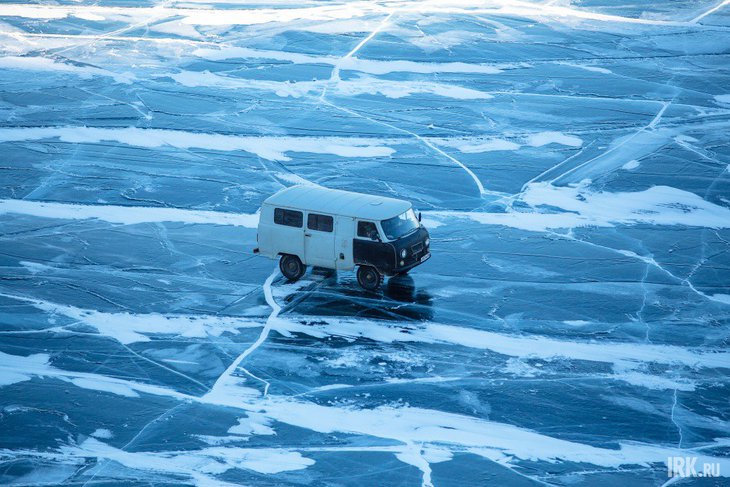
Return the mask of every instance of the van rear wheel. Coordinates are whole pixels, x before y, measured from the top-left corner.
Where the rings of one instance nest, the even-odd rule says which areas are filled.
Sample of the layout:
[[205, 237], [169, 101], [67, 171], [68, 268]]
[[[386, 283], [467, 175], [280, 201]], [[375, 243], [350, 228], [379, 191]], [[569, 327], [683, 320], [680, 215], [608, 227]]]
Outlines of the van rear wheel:
[[297, 281], [303, 276], [306, 270], [306, 267], [296, 255], [283, 254], [280, 259], [279, 266], [282, 274], [290, 281]]
[[366, 265], [362, 265], [358, 267], [357, 276], [357, 280], [361, 287], [367, 290], [372, 291], [379, 288], [383, 281], [383, 275], [374, 267]]

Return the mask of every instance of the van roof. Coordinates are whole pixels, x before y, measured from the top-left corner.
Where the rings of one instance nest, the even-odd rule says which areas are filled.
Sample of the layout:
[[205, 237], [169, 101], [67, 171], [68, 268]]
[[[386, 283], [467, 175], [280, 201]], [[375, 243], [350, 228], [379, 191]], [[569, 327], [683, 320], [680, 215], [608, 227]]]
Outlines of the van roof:
[[314, 212], [374, 220], [388, 219], [403, 213], [412, 207], [411, 203], [407, 201], [386, 197], [333, 189], [312, 185], [297, 185], [279, 191], [265, 200], [264, 204], [293, 208]]

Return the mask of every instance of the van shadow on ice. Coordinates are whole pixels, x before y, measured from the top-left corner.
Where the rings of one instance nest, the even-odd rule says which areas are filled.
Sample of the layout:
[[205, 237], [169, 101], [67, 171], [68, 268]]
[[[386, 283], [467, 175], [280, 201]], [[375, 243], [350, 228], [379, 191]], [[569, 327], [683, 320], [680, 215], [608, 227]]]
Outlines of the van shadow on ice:
[[385, 276], [402, 276], [431, 257], [429, 233], [421, 223], [420, 212], [417, 216], [411, 203], [404, 200], [331, 189], [315, 186], [300, 185], [284, 189], [266, 199], [261, 208], [257, 236], [258, 245], [254, 252], [273, 259], [279, 259], [281, 272], [291, 282], [297, 281], [305, 274], [307, 265], [341, 271], [357, 270], [357, 281], [364, 289], [373, 291], [381, 287]]
[[340, 317], [352, 317], [388, 321], [429, 321], [433, 319], [432, 296], [425, 290], [417, 288], [413, 277], [409, 275], [401, 275], [390, 277], [379, 291], [367, 291], [354, 284], [347, 274], [338, 276], [336, 271], [314, 268], [311, 273], [312, 281], [297, 289], [282, 300], [282, 313], [293, 312], [299, 315], [317, 317], [333, 316]]

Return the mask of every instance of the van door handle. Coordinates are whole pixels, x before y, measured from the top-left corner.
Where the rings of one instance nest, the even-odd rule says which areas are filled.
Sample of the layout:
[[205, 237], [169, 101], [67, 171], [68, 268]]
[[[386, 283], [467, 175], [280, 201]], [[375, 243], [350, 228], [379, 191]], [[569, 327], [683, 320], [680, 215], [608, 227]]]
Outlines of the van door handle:
[[304, 236], [307, 237], [311, 237], [311, 234], [309, 234], [305, 233]]

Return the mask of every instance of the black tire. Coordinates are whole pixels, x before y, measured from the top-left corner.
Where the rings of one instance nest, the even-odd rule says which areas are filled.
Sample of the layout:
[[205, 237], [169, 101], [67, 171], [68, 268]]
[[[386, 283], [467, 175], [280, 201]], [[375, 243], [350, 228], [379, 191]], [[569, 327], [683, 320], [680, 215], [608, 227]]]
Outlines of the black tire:
[[293, 255], [285, 254], [281, 256], [279, 264], [280, 270], [284, 277], [293, 282], [299, 280], [304, 274], [306, 270], [306, 267], [297, 256]]
[[357, 280], [361, 287], [367, 290], [372, 291], [377, 290], [383, 282], [383, 275], [374, 267], [366, 265], [362, 265], [358, 267], [357, 276]]

